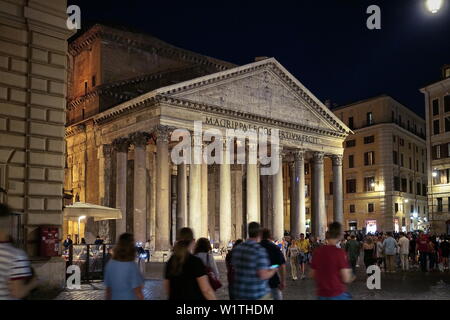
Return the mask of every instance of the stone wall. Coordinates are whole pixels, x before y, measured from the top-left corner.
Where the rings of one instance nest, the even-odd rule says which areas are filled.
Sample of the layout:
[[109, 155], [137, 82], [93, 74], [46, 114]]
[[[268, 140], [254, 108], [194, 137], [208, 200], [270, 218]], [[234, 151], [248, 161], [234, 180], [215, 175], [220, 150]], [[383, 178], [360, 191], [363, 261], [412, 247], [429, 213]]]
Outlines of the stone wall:
[[[22, 213], [22, 229], [20, 243], [32, 258], [39, 255], [38, 228], [42, 225], [53, 225], [62, 228], [62, 197], [64, 178], [64, 162], [65, 144], [64, 140], [66, 81], [67, 38], [73, 33], [66, 28], [66, 0], [0, 0], [0, 184], [7, 192], [0, 201], [5, 201], [16, 211]], [[64, 265], [62, 259], [55, 258], [51, 260], [52, 270], [50, 274], [48, 268], [35, 268], [39, 276], [42, 270], [53, 276], [42, 277], [52, 284], [61, 285], [64, 277]]]
[[8, 193], [6, 200], [9, 205], [19, 212], [23, 212], [26, 229], [24, 236], [27, 250], [30, 255], [37, 255], [36, 234], [36, 228], [40, 225], [62, 225], [62, 194], [64, 174], [64, 145], [66, 60], [67, 46], [66, 40], [70, 33], [65, 26], [66, 16], [66, 1], [44, 1], [0, 0], [0, 6], [0, 162], [2, 166], [2, 181]]

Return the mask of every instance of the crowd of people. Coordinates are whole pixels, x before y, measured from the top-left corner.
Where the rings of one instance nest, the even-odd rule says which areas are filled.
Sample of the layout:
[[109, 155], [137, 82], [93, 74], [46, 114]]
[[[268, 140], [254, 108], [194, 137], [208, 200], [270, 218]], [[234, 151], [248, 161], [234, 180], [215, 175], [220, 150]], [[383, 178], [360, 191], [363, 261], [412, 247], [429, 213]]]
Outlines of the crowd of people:
[[[383, 233], [378, 234], [344, 233], [340, 224], [336, 222], [329, 224], [325, 239], [320, 240], [303, 233], [296, 237], [287, 236], [279, 241], [274, 241], [269, 229], [264, 229], [256, 222], [250, 222], [247, 229], [248, 238], [244, 240], [240, 239], [231, 243], [225, 259], [227, 269], [228, 291], [230, 300], [283, 300], [283, 291], [286, 286], [286, 262], [289, 261], [292, 280], [302, 280], [309, 276], [315, 280], [317, 298], [323, 300], [343, 300], [352, 299], [345, 286], [356, 278], [356, 271], [361, 263], [366, 268], [372, 265], [377, 265], [385, 272], [407, 271], [413, 269], [418, 269], [424, 272], [448, 271], [448, 264], [450, 248], [449, 238], [445, 236], [429, 236], [422, 232], [416, 233]], [[217, 298], [216, 291], [223, 286], [210, 241], [206, 238], [195, 239], [193, 231], [189, 228], [182, 228], [178, 232], [171, 256], [165, 265], [164, 276], [164, 288], [169, 300], [213, 300]], [[143, 299], [144, 278], [136, 260], [138, 255], [135, 240], [131, 233], [121, 234], [105, 268], [104, 280], [106, 289], [106, 299], [121, 300], [130, 300]], [[37, 280], [25, 253], [12, 245], [7, 225], [12, 213], [6, 205], [0, 205], [0, 299], [23, 299], [37, 286]], [[70, 245], [72, 240], [68, 237], [63, 245]], [[149, 250], [149, 240], [142, 250]], [[98, 238], [98, 246], [102, 239]]]

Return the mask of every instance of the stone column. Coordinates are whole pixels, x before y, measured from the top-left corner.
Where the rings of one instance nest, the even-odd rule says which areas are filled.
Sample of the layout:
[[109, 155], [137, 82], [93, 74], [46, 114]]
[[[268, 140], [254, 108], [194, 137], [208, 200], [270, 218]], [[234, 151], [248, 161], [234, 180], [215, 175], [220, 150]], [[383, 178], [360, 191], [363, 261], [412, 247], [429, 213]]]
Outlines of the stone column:
[[202, 163], [201, 166], [201, 216], [202, 214], [201, 221], [201, 232], [200, 236], [203, 237], [207, 238], [208, 236], [208, 164], [206, 163]]
[[312, 196], [311, 196], [313, 208], [312, 214], [314, 217], [314, 226], [312, 230], [313, 235], [321, 240], [325, 240], [326, 225], [327, 221], [325, 201], [324, 174], [324, 153], [320, 152], [315, 152], [313, 155], [313, 168], [314, 172], [313, 177], [313, 185]]
[[146, 201], [147, 197], [146, 164], [146, 148], [148, 137], [147, 133], [140, 132], [136, 132], [130, 135], [130, 140], [134, 147], [134, 187], [133, 202], [134, 206], [133, 215], [133, 230], [135, 241], [144, 243], [146, 242], [147, 226], [146, 221], [147, 211], [147, 205]]
[[189, 209], [188, 226], [192, 229], [194, 233], [194, 237], [198, 239], [201, 234], [202, 223], [201, 198], [202, 185], [201, 164], [201, 158], [198, 157], [198, 153], [202, 151], [198, 147], [198, 143], [201, 143], [201, 136], [197, 135], [192, 135], [192, 149], [190, 169], [189, 176]]
[[279, 154], [279, 168], [277, 173], [272, 176], [273, 184], [273, 225], [272, 229], [274, 240], [281, 240], [284, 236], [284, 218], [283, 195], [283, 177], [282, 154], [280, 148], [278, 152]]
[[169, 149], [168, 147], [169, 131], [168, 127], [164, 126], [159, 126], [156, 132], [157, 136], [157, 163], [156, 168], [157, 172], [156, 191], [156, 217], [155, 240], [155, 250], [160, 251], [167, 251], [170, 247], [170, 226], [169, 222], [170, 208], [169, 200], [170, 202], [169, 177], [170, 174], [169, 169]]
[[295, 213], [297, 218], [298, 224], [296, 225], [297, 235], [301, 233], [306, 234], [306, 211], [305, 206], [306, 202], [305, 195], [306, 190], [305, 187], [305, 155], [303, 150], [294, 153], [295, 165], [295, 175], [296, 179], [295, 190]]
[[290, 188], [289, 202], [290, 204], [290, 234], [293, 238], [298, 236], [298, 231], [296, 227], [296, 224], [298, 224], [298, 217], [297, 217], [295, 212], [296, 200], [296, 183], [295, 166], [295, 162], [291, 162], [293, 163], [289, 163]]
[[116, 208], [120, 209], [122, 215], [122, 219], [116, 220], [116, 240], [122, 234], [126, 232], [126, 215], [127, 205], [126, 201], [127, 195], [127, 162], [128, 154], [129, 142], [127, 138], [120, 138], [113, 141], [113, 146], [116, 152], [116, 173], [117, 171], [116, 180]]
[[344, 224], [343, 205], [343, 195], [342, 162], [343, 155], [332, 155], [333, 181], [333, 208], [334, 216], [333, 214], [334, 221]]
[[[100, 205], [108, 207], [115, 207], [111, 202], [111, 181], [112, 177], [111, 175], [113, 171], [112, 168], [112, 146], [109, 144], [103, 144], [100, 156], [99, 171], [99, 201]], [[111, 229], [112, 220], [107, 220], [103, 221], [99, 221], [99, 236], [103, 238], [106, 243], [113, 243], [115, 238], [115, 231]]]
[[228, 144], [228, 140], [225, 140], [223, 146], [223, 162], [220, 166], [220, 210], [219, 231], [219, 235], [220, 247], [226, 247], [231, 239], [231, 226], [232, 222], [231, 215], [231, 177], [230, 158]]
[[187, 226], [188, 207], [187, 192], [187, 165], [184, 163], [178, 165], [177, 172], [177, 208], [176, 229], [178, 230], [182, 228]]
[[[252, 163], [255, 159], [249, 156], [247, 160], [246, 171], [247, 169], [246, 188], [246, 203], [247, 219], [247, 223], [254, 222], [260, 222], [260, 218], [258, 200], [259, 200], [258, 193], [258, 180], [259, 176], [258, 171], [258, 167], [257, 163]], [[248, 154], [256, 152], [257, 146], [258, 145], [249, 143], [248, 148]]]

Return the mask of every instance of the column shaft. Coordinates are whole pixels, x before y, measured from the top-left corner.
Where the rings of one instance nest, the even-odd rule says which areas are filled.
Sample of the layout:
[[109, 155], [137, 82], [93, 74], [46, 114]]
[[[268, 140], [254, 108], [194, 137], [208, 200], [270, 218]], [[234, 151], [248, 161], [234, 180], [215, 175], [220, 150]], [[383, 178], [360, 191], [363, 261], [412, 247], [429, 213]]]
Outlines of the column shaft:
[[280, 156], [279, 164], [279, 168], [277, 173], [272, 176], [273, 182], [273, 226], [272, 230], [274, 239], [277, 240], [281, 240], [284, 236], [284, 217], [283, 194], [283, 175], [282, 156], [280, 150], [279, 158]]
[[201, 188], [202, 190], [201, 181], [201, 164], [190, 164], [189, 183], [189, 212], [188, 225], [192, 229], [194, 233], [194, 237], [199, 238], [201, 234], [201, 229], [202, 225], [201, 220], [202, 216], [201, 207]]
[[135, 241], [144, 243], [146, 242], [147, 226], [146, 222], [147, 212], [147, 194], [146, 153], [147, 138], [145, 134], [138, 132], [129, 137], [135, 145], [134, 154], [134, 190], [133, 201], [134, 205], [133, 216], [133, 230]]
[[228, 149], [225, 145], [223, 152], [223, 162], [220, 166], [220, 207], [219, 230], [219, 235], [220, 247], [226, 247], [231, 239], [231, 177], [230, 158], [228, 153]]
[[201, 168], [201, 187], [202, 185], [201, 194], [201, 215], [202, 213], [201, 222], [201, 237], [203, 237], [207, 238], [208, 236], [208, 164], [204, 163], [202, 163]]
[[120, 209], [122, 215], [122, 219], [116, 220], [116, 238], [118, 238], [121, 234], [126, 232], [126, 213], [127, 205], [126, 201], [127, 197], [127, 165], [128, 139], [122, 138], [114, 141], [113, 145], [116, 151], [116, 174], [117, 172], [116, 181], [116, 208]]
[[344, 221], [343, 208], [343, 186], [342, 173], [343, 175], [342, 168], [342, 155], [335, 155], [332, 157], [333, 171], [333, 208], [334, 216], [333, 214], [334, 221], [341, 223], [343, 225]]
[[299, 228], [299, 233], [306, 234], [306, 203], [305, 194], [306, 190], [305, 185], [305, 167], [304, 152], [297, 155], [295, 166], [296, 177], [298, 177], [296, 192], [296, 214], [298, 214]]
[[314, 167], [313, 182], [312, 202], [313, 206], [314, 225], [312, 231], [314, 236], [322, 240], [326, 239], [325, 238], [326, 226], [326, 211], [325, 200], [324, 177], [324, 154], [320, 152], [315, 152], [313, 158]]
[[247, 163], [247, 167], [246, 190], [246, 201], [247, 221], [248, 223], [253, 222], [260, 222], [258, 207], [258, 181], [257, 183], [258, 175], [258, 168], [257, 164], [253, 164]]
[[170, 216], [169, 203], [169, 161], [168, 136], [169, 134], [166, 128], [162, 127], [157, 133], [158, 134], [157, 141], [157, 163], [156, 167], [157, 171], [156, 209], [155, 248], [158, 251], [165, 251], [170, 249], [170, 235], [169, 214]]
[[178, 196], [177, 203], [177, 210], [176, 229], [178, 230], [182, 228], [187, 226], [188, 205], [187, 194], [187, 165], [184, 163], [178, 165], [177, 172], [177, 198]]

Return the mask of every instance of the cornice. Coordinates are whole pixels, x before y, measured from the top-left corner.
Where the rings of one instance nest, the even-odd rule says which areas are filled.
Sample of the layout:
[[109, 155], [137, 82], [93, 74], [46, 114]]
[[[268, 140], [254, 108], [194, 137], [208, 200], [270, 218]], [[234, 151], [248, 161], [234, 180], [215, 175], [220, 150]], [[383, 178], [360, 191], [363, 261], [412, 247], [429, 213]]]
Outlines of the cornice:
[[74, 136], [80, 133], [84, 133], [86, 128], [87, 127], [83, 124], [79, 124], [75, 125], [66, 127], [65, 132], [65, 138], [70, 138], [68, 137]]

